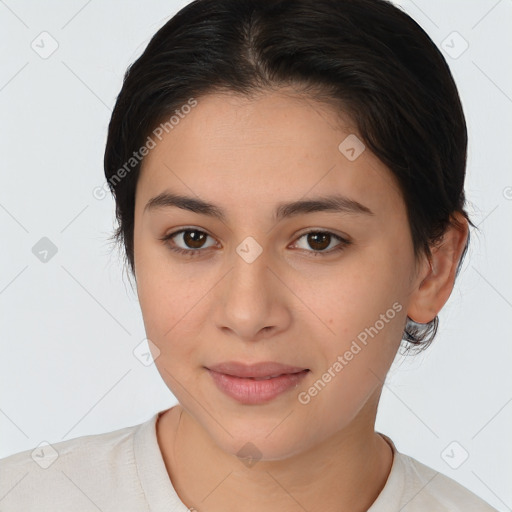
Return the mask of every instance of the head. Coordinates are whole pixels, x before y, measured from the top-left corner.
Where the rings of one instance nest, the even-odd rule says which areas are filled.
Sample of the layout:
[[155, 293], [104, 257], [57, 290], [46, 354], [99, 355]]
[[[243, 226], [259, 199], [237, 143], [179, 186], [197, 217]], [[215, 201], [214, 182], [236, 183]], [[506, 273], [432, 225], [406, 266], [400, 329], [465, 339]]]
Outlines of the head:
[[[156, 33], [143, 53], [128, 70], [111, 118], [105, 155], [105, 175], [115, 197], [118, 226], [114, 236], [124, 249], [127, 265], [134, 276], [148, 338], [158, 349], [156, 364], [165, 382], [181, 403], [228, 452], [238, 449], [242, 439], [258, 439], [267, 458], [280, 458], [316, 443], [361, 417], [374, 415], [383, 380], [402, 341], [409, 346], [426, 346], [436, 333], [438, 313], [449, 297], [470, 239], [464, 194], [467, 136], [465, 121], [457, 90], [446, 62], [426, 33], [405, 13], [384, 0], [196, 0], [180, 11]], [[206, 368], [221, 361], [275, 361], [310, 370], [296, 389], [262, 405], [242, 405], [217, 391]], [[209, 404], [223, 413], [223, 429], [198, 404]], [[272, 436], [265, 435], [293, 408], [295, 417]]]

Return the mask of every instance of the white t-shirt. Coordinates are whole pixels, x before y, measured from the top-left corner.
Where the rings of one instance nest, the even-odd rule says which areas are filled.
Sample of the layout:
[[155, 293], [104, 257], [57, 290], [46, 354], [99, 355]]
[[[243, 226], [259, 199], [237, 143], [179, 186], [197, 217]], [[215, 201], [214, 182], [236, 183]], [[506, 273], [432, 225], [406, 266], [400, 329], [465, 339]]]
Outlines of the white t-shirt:
[[[156, 436], [156, 421], [161, 411], [141, 424], [106, 433], [79, 437], [11, 455], [0, 460], [0, 511], [5, 512], [59, 511], [130, 512], [189, 512], [188, 508], [179, 498], [168, 475]], [[492, 507], [455, 481], [407, 456], [398, 452], [389, 438], [385, 438], [393, 446], [394, 460], [385, 486], [368, 512], [497, 512]]]

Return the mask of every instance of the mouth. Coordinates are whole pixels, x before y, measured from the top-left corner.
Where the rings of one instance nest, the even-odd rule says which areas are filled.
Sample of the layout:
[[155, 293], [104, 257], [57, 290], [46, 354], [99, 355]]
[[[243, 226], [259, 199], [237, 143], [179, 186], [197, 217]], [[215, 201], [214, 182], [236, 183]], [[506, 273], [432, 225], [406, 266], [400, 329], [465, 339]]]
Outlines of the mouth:
[[250, 365], [230, 362], [212, 366], [206, 368], [217, 388], [229, 397], [242, 404], [253, 405], [266, 403], [291, 390], [296, 388], [310, 371], [309, 369], [267, 362]]

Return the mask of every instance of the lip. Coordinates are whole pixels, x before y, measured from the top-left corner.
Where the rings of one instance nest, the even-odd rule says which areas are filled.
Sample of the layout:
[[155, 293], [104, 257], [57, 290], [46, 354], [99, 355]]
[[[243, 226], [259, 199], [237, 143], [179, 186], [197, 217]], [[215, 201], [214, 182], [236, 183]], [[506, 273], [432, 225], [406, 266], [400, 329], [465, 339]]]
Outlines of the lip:
[[[218, 389], [228, 396], [243, 404], [254, 405], [269, 402], [288, 390], [295, 388], [309, 372], [309, 369], [290, 366], [272, 362], [264, 362], [251, 365], [233, 362], [228, 362], [212, 366], [207, 369]], [[255, 380], [257, 378], [264, 380]]]
[[249, 364], [233, 361], [229, 361], [206, 367], [210, 370], [220, 373], [236, 377], [245, 378], [258, 378], [296, 373], [306, 370], [306, 368], [287, 365], [275, 362], [267, 361]]

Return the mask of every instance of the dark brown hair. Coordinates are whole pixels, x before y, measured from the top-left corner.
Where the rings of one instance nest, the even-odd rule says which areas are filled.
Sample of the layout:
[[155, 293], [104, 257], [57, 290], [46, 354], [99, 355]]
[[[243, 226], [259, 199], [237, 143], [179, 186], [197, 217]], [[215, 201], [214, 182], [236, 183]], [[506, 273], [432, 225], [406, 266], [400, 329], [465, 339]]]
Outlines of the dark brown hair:
[[[446, 61], [434, 43], [420, 26], [404, 12], [386, 0], [196, 0], [182, 9], [154, 35], [143, 53], [128, 69], [110, 121], [104, 161], [105, 175], [116, 202], [117, 228], [113, 238], [124, 247], [125, 259], [134, 275], [134, 219], [135, 191], [141, 163], [136, 161], [127, 173], [125, 165], [160, 123], [192, 99], [224, 89], [246, 95], [291, 85], [309, 97], [337, 105], [340, 111], [351, 116], [365, 145], [390, 169], [401, 189], [407, 210], [415, 255], [431, 255], [430, 250], [441, 238], [449, 225], [459, 225], [453, 213], [458, 211], [474, 227], [465, 210], [464, 182], [466, 165], [467, 135], [465, 119], [456, 86]], [[426, 347], [437, 333], [437, 317], [429, 324], [417, 324], [408, 318], [403, 337], [408, 346]], [[457, 269], [458, 274], [469, 243], [469, 237]]]

